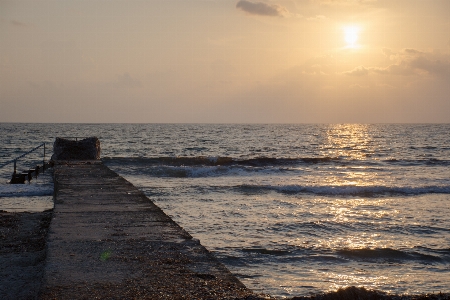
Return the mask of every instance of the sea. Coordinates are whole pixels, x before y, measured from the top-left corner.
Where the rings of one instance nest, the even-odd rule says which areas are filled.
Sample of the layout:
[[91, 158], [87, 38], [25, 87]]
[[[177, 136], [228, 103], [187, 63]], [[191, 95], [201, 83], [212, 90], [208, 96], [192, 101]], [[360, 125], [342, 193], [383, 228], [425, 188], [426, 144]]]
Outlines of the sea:
[[[305, 296], [355, 286], [397, 294], [450, 293], [450, 124], [29, 124], [0, 123], [0, 166], [41, 144], [46, 143], [45, 158], [42, 147], [17, 161], [18, 172], [50, 158], [55, 137], [80, 138], [94, 136], [100, 138], [103, 163], [136, 186], [211, 252], [248, 287], [256, 292], [279, 297]], [[0, 211], [40, 211], [53, 208], [53, 183], [50, 169], [23, 185], [8, 185], [14, 166], [10, 163], [0, 169]]]

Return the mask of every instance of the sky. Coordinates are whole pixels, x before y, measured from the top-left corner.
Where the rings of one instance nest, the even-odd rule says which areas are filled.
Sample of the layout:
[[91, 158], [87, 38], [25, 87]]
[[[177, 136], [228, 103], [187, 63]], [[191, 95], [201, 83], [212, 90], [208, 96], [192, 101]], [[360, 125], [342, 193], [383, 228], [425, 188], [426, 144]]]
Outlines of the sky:
[[140, 123], [450, 123], [450, 0], [0, 0], [0, 122]]

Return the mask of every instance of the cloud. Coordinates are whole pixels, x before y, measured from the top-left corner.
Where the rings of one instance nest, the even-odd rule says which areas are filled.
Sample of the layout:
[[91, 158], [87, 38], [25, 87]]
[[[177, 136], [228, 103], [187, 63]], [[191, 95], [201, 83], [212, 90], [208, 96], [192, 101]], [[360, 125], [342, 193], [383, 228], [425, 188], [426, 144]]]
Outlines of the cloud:
[[141, 87], [141, 82], [138, 80], [131, 77], [129, 73], [125, 73], [122, 75], [118, 75], [118, 79], [116, 83], [116, 86], [122, 88], [130, 88]]
[[420, 56], [410, 61], [410, 65], [411, 67], [416, 69], [423, 70], [431, 74], [446, 76], [450, 76], [450, 61], [442, 61], [438, 59], [434, 59], [425, 57], [424, 56]]
[[255, 15], [266, 16], [279, 16], [283, 17], [289, 14], [288, 10], [284, 7], [276, 4], [269, 4], [262, 2], [252, 2], [244, 0], [241, 0], [236, 4], [236, 8], [241, 10], [249, 14]]
[[402, 50], [403, 53], [415, 55], [416, 54], [423, 54], [424, 52], [414, 49], [406, 48]]
[[386, 57], [390, 58], [395, 54], [391, 49], [387, 48], [382, 48], [382, 52]]
[[372, 4], [378, 1], [379, 0], [314, 0], [317, 2], [321, 4], [334, 5], [361, 5]]
[[406, 75], [422, 74], [425, 73], [429, 75], [446, 76], [450, 76], [450, 55], [445, 55], [435, 52], [425, 52], [414, 49], [407, 48], [402, 50], [398, 53], [394, 53], [396, 62], [393, 64], [385, 68], [374, 68], [374, 71], [383, 74]]
[[317, 16], [307, 18], [308, 21], [319, 21], [327, 19], [328, 18], [323, 15], [315, 15]]
[[404, 61], [394, 64], [392, 64], [386, 67], [371, 67], [367, 68], [368, 70], [373, 72], [376, 73], [386, 75], [397, 75], [406, 76], [415, 75], [416, 71], [412, 68], [411, 67], [408, 62]]
[[334, 74], [335, 58], [331, 55], [324, 55], [320, 56], [313, 57], [309, 59], [301, 65], [300, 64], [297, 68], [300, 73], [305, 75], [307, 74], [311, 75], [320, 76]]
[[368, 67], [360, 66], [352, 70], [344, 72], [342, 74], [354, 76], [362, 76], [367, 75], [370, 73], [375, 73], [385, 75], [398, 75], [402, 76], [423, 75], [430, 75], [450, 77], [450, 55], [447, 55], [434, 52], [425, 52], [414, 49], [404, 49], [396, 53], [389, 49], [385, 48], [382, 50], [385, 55], [395, 62], [385, 67]]
[[348, 87], [351, 89], [367, 89], [370, 87], [366, 85], [352, 84]]
[[343, 73], [343, 74], [353, 76], [364, 76], [369, 74], [369, 69], [366, 68], [362, 66], [360, 66], [350, 71], [344, 72]]
[[394, 86], [386, 83], [378, 83], [377, 82], [376, 87], [380, 88], [384, 88], [394, 89], [398, 88]]
[[11, 19], [10, 24], [14, 26], [25, 27], [30, 26], [26, 23], [24, 23], [19, 21], [13, 20], [12, 20]]

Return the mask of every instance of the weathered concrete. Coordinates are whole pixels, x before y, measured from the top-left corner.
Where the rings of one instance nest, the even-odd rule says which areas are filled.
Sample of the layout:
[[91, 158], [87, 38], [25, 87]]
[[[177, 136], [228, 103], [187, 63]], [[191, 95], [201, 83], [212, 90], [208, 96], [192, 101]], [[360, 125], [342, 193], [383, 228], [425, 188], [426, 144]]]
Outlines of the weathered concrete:
[[100, 142], [97, 137], [92, 137], [83, 139], [79, 141], [66, 139], [57, 137], [55, 140], [53, 147], [53, 154], [51, 159], [52, 161], [61, 160], [95, 160], [100, 159], [100, 153], [101, 151]]
[[202, 246], [130, 183], [97, 161], [84, 162], [60, 162], [54, 166], [55, 190], [55, 205], [47, 242], [47, 257], [41, 299], [239, 299], [252, 298], [252, 293]]

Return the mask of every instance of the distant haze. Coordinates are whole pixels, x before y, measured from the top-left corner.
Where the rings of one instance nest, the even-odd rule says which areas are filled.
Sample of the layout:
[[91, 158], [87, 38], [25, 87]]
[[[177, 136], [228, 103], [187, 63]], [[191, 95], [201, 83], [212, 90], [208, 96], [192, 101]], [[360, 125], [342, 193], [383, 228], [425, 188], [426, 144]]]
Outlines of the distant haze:
[[177, 123], [307, 123], [450, 122], [450, 0], [170, 0], [64, 0], [0, 0], [0, 122], [160, 122]]

